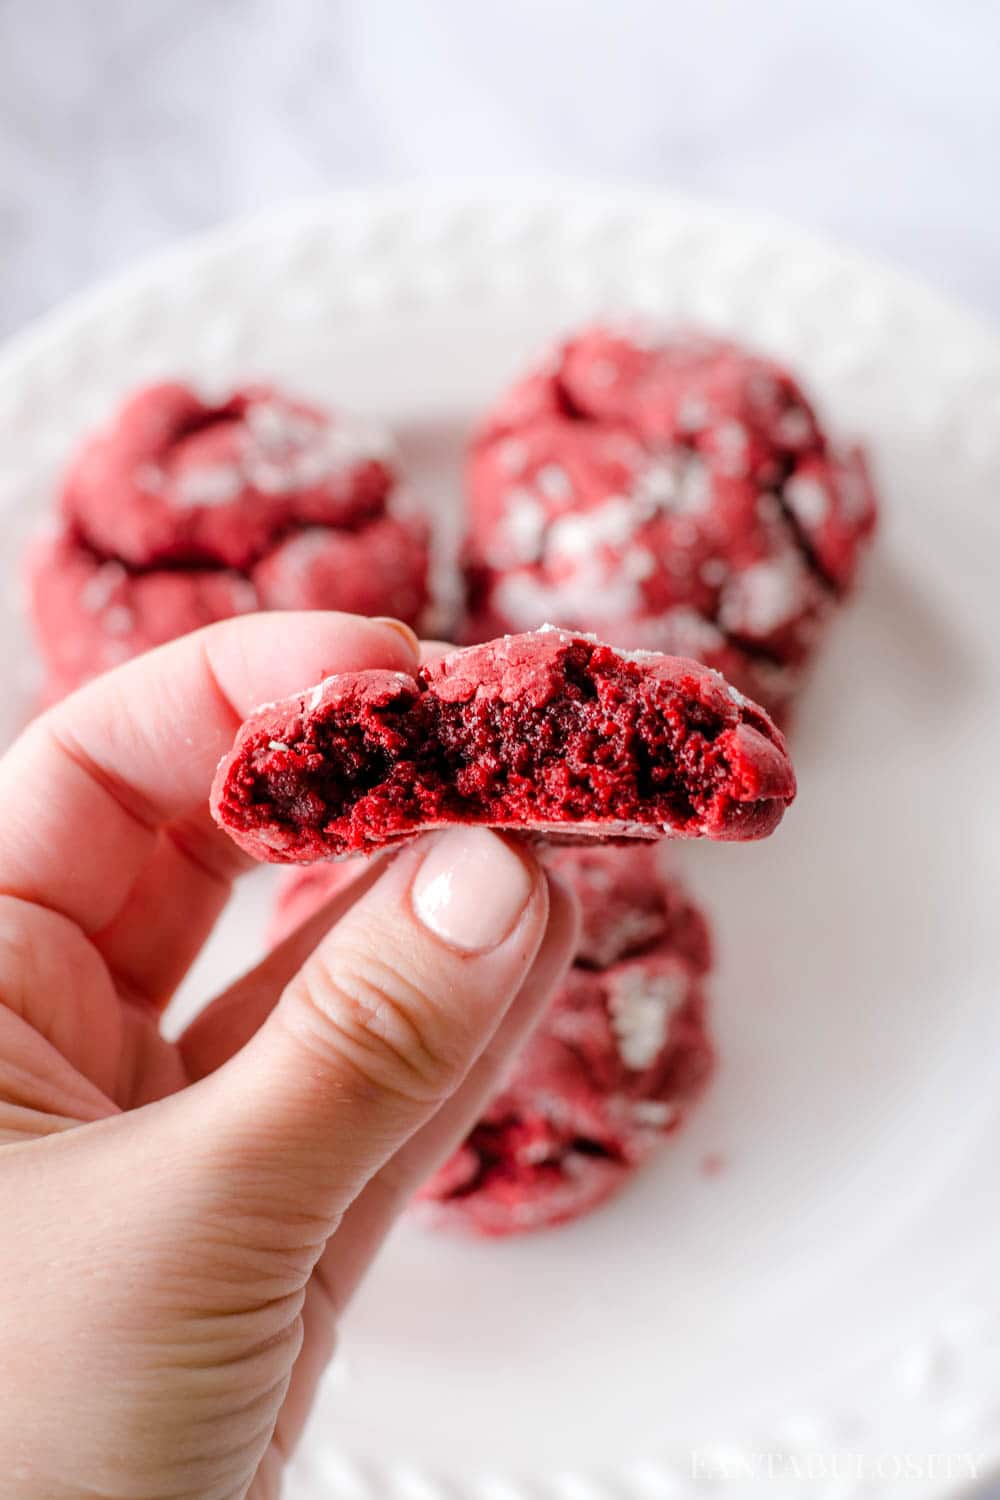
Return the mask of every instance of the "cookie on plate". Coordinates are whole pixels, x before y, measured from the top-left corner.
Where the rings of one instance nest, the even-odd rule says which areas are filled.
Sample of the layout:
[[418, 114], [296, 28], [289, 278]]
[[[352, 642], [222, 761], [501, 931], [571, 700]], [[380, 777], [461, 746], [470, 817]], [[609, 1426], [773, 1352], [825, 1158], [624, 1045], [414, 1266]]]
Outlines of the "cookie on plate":
[[380, 513], [395, 481], [384, 436], [262, 386], [239, 390], [217, 403], [208, 403], [183, 384], [165, 383], [144, 389], [128, 399], [108, 427], [86, 439], [64, 477], [61, 512], [68, 526], [101, 555], [113, 556], [134, 569], [162, 564], [227, 566], [247, 571], [284, 533], [304, 525], [351, 527]]
[[688, 1108], [708, 1081], [713, 1059], [700, 977], [667, 943], [597, 972], [574, 966], [531, 1039], [515, 1061], [509, 1079], [460, 1148], [423, 1188], [419, 1201], [431, 1223], [500, 1236], [540, 1228], [577, 1217], [607, 1200], [650, 1155], [666, 1134], [678, 1130]]
[[158, 569], [134, 573], [115, 559], [104, 560], [64, 533], [35, 542], [27, 561], [35, 637], [46, 668], [45, 699], [51, 703], [89, 679], [137, 655], [202, 626], [260, 608], [257, 593], [251, 581], [233, 569]]
[[428, 602], [428, 531], [400, 487], [385, 437], [375, 430], [261, 387], [246, 388], [213, 406], [182, 385], [167, 383], [147, 388], [128, 400], [108, 427], [85, 441], [64, 478], [59, 533], [36, 543], [28, 560], [34, 630], [49, 673], [49, 699], [136, 654], [215, 620], [255, 609], [330, 609], [395, 616], [415, 625]]
[[782, 714], [795, 694], [832, 611], [850, 589], [875, 522], [875, 499], [863, 455], [831, 446], [802, 390], [781, 366], [722, 340], [689, 333], [650, 341], [596, 327], [564, 343], [550, 363], [515, 386], [488, 416], [471, 449], [468, 486], [468, 527], [464, 553], [469, 608], [464, 638], [473, 641], [551, 621], [566, 628], [593, 630], [616, 645], [692, 656], [717, 668], [772, 712]]

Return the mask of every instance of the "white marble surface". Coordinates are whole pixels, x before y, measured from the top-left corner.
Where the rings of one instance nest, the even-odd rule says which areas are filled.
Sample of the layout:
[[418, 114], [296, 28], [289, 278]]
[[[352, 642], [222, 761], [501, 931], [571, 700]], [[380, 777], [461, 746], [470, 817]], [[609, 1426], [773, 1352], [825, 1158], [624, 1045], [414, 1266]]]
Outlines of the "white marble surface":
[[998, 189], [1000, 8], [986, 0], [697, 0], [223, 0], [0, 0], [0, 333], [8, 331], [139, 254], [226, 218], [332, 185], [421, 174], [554, 172], [590, 176], [646, 178], [726, 197], [753, 210], [781, 214], [909, 265], [933, 281], [1000, 320], [1000, 193]]

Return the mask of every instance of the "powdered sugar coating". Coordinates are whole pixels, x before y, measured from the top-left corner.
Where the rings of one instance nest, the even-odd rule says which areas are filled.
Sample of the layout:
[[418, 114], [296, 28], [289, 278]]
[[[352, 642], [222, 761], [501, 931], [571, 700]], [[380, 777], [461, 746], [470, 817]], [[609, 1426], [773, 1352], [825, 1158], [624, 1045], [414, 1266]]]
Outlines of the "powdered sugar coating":
[[649, 973], [635, 966], [624, 968], [608, 982], [608, 1010], [619, 1053], [624, 1064], [633, 1071], [641, 1071], [651, 1066], [665, 1045], [672, 1017], [685, 998], [685, 985], [683, 975], [668, 973]]
[[246, 571], [292, 525], [350, 526], [381, 511], [393, 483], [388, 440], [367, 424], [357, 424], [264, 387], [247, 387], [212, 405], [183, 385], [165, 384], [142, 390], [126, 402], [109, 426], [86, 441], [66, 474], [62, 495], [63, 515], [82, 540], [102, 554], [114, 556], [132, 568], [147, 569], [160, 564], [212, 564]]

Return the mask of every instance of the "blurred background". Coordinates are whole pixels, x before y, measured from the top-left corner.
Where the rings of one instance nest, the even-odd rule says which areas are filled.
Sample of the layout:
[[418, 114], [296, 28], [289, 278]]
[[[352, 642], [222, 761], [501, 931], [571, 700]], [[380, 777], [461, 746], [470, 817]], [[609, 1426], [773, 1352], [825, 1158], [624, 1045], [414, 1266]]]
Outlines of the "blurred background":
[[782, 216], [902, 263], [983, 311], [1000, 319], [1000, 194], [998, 190], [1000, 6], [986, 0], [596, 0], [0, 0], [0, 335], [142, 253], [232, 217], [331, 186], [424, 175], [557, 174], [647, 180], [726, 198], [752, 212]]

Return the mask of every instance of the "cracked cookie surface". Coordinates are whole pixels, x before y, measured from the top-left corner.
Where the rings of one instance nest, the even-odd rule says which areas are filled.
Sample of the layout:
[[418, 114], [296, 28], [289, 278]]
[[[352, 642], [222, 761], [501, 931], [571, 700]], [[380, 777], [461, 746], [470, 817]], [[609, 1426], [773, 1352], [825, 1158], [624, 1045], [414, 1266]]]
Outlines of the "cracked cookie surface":
[[834, 449], [802, 390], [782, 367], [721, 340], [692, 334], [646, 342], [596, 327], [566, 342], [548, 365], [514, 387], [488, 416], [471, 449], [468, 485], [468, 528], [464, 553], [469, 609], [464, 639], [475, 640], [552, 621], [568, 628], [594, 630], [613, 643], [696, 657], [713, 666], [773, 712], [781, 713], [792, 698], [834, 607], [850, 588], [875, 519], [875, 500], [861, 451]]
[[391, 615], [415, 625], [428, 602], [429, 528], [404, 502], [386, 438], [376, 430], [262, 387], [246, 388], [213, 405], [182, 385], [166, 383], [142, 390], [126, 402], [109, 425], [83, 442], [63, 481], [61, 530], [32, 548], [27, 569], [34, 629], [48, 672], [47, 699], [55, 699], [97, 673], [206, 624], [257, 609], [325, 609]]

